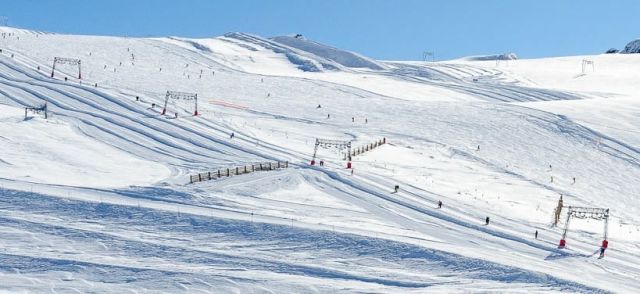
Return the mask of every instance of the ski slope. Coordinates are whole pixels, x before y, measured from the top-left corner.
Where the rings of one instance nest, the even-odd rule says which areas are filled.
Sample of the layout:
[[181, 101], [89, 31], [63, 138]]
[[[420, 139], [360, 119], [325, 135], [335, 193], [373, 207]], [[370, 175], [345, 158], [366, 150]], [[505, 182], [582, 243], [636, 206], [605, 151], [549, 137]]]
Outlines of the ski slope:
[[[411, 293], [434, 292], [598, 292], [635, 293], [640, 289], [640, 214], [638, 202], [640, 171], [638, 97], [639, 74], [633, 70], [640, 56], [630, 54], [496, 61], [464, 59], [436, 63], [380, 61], [307, 40], [284, 37], [268, 39], [240, 32], [209, 39], [81, 36], [54, 34], [2, 27], [0, 49], [0, 187], [0, 292], [203, 292], [207, 293], [356, 292]], [[550, 226], [553, 210], [561, 193], [566, 205], [611, 208], [607, 256], [597, 260], [603, 223], [573, 220], [565, 249], [556, 249], [563, 228]], [[188, 174], [267, 160], [289, 161], [291, 168], [188, 184]], [[389, 143], [353, 158], [353, 173], [346, 169], [341, 151], [321, 148], [317, 154], [325, 166], [309, 166], [315, 138], [350, 140], [356, 147], [385, 137]], [[192, 116], [194, 106], [184, 101], [169, 101], [167, 115], [160, 114], [166, 91], [197, 92], [199, 116]], [[82, 80], [78, 80], [76, 67], [57, 65], [54, 79], [50, 75], [54, 56], [82, 59]], [[46, 103], [52, 116], [49, 120], [33, 114], [25, 121], [23, 107]], [[595, 61], [595, 71], [580, 72], [580, 62], [587, 57]]]

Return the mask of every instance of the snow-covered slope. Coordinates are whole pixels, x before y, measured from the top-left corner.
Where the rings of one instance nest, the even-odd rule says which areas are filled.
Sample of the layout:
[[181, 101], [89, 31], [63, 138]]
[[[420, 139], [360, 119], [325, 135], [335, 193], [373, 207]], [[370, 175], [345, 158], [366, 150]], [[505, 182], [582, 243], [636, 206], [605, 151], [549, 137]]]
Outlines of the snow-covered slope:
[[147, 185], [166, 178], [171, 174], [164, 164], [142, 160], [133, 156], [129, 152], [117, 149], [102, 142], [87, 137], [75, 131], [67, 124], [61, 121], [57, 117], [46, 119], [29, 113], [26, 121], [23, 109], [0, 105], [0, 149], [3, 150], [0, 160], [0, 177], [18, 179], [22, 181], [64, 185], [99, 187], [118, 187], [134, 185]]
[[[0, 158], [0, 291], [15, 292], [293, 292], [605, 292], [636, 293], [640, 276], [640, 207], [635, 195], [639, 193], [640, 162], [636, 87], [640, 79], [629, 65], [637, 61], [630, 55], [575, 57], [499, 62], [464, 60], [437, 63], [372, 61], [381, 68], [351, 67], [361, 56], [340, 55], [344, 60], [279, 40], [238, 33], [211, 39], [162, 38], [156, 39], [58, 35], [1, 27], [7, 37], [0, 44], [0, 100], [3, 105]], [[611, 208], [608, 256], [597, 259], [603, 223], [592, 221], [573, 221], [566, 249], [556, 249], [563, 229], [550, 226], [551, 215], [561, 193], [567, 205]], [[187, 174], [267, 160], [289, 161], [291, 168], [187, 185]], [[351, 140], [356, 147], [386, 137], [388, 144], [354, 158], [351, 173], [340, 150], [320, 148], [317, 155], [326, 165], [308, 166], [316, 138]], [[192, 116], [195, 107], [187, 101], [170, 101], [167, 114], [161, 115], [161, 106], [167, 90], [198, 93], [198, 116]], [[21, 107], [46, 102], [54, 118], [21, 120]], [[82, 58], [82, 80], [77, 79], [77, 68], [58, 64], [54, 78], [50, 78], [53, 57]], [[580, 62], [587, 57], [595, 61], [595, 71], [580, 72]], [[318, 70], [300, 70], [305, 64]], [[38, 179], [36, 169], [47, 175]]]
[[503, 54], [487, 55], [471, 56], [463, 58], [464, 60], [473, 61], [484, 61], [491, 60], [489, 61], [504, 60], [516, 60], [518, 59], [516, 54], [514, 53], [505, 53]]
[[289, 36], [277, 36], [270, 39], [274, 41], [303, 51], [314, 55], [318, 57], [330, 60], [349, 68], [365, 68], [375, 70], [381, 70], [386, 68], [385, 64], [380, 63], [356, 53], [342, 50], [299, 37], [298, 38]]

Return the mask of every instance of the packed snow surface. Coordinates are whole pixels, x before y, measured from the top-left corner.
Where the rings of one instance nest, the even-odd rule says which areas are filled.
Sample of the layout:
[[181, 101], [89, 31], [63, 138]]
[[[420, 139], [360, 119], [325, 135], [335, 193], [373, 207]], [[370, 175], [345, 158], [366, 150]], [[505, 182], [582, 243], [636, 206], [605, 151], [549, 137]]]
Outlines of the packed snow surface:
[[[33, 182], [64, 185], [100, 187], [124, 187], [137, 184], [147, 184], [167, 178], [170, 174], [169, 169], [161, 164], [140, 159], [127, 152], [108, 145], [108, 144], [82, 135], [81, 131], [72, 129], [69, 125], [55, 117], [47, 120], [29, 113], [26, 120], [22, 109], [0, 105], [0, 147], [3, 151], [0, 160], [0, 178], [15, 178], [27, 182]], [[133, 165], [137, 169], [130, 169]]]
[[[638, 293], [640, 276], [640, 138], [640, 55], [615, 54], [534, 59], [486, 60], [471, 58], [442, 62], [379, 61], [302, 38], [286, 37], [269, 38], [234, 32], [213, 39], [139, 38], [61, 35], [2, 27], [0, 34], [0, 293], [84, 292], [143, 293], [304, 293], [315, 292], [392, 293], [525, 292]], [[553, 212], [562, 194], [564, 205], [610, 208], [606, 258], [597, 258], [604, 231], [603, 221], [572, 219], [565, 249], [557, 248], [566, 221], [551, 227]], [[289, 168], [259, 172], [191, 184], [187, 175], [267, 161], [289, 161]], [[353, 151], [384, 138], [387, 143], [352, 158], [353, 169], [346, 169], [345, 150], [331, 146], [317, 149], [317, 159], [325, 164], [309, 166], [316, 138], [351, 141]], [[196, 117], [194, 100], [169, 99], [162, 115], [167, 90], [198, 94]], [[76, 66], [57, 64], [52, 78], [53, 57], [82, 59], [82, 80]], [[28, 112], [24, 118], [24, 108], [46, 103], [50, 117]], [[584, 59], [592, 60], [594, 66], [581, 70]]]

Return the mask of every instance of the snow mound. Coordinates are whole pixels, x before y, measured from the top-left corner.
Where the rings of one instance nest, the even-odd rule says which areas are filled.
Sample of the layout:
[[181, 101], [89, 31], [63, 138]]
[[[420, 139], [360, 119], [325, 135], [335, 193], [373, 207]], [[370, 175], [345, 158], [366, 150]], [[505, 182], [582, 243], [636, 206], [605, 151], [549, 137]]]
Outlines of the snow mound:
[[619, 52], [628, 54], [633, 53], [640, 53], [640, 39], [638, 39], [628, 43], [622, 51]]
[[518, 59], [516, 54], [514, 53], [503, 53], [505, 54], [488, 55], [476, 56], [472, 56], [464, 58], [463, 57], [464, 60], [473, 61], [477, 61], [498, 60], [516, 60]]
[[270, 39], [281, 44], [310, 53], [320, 58], [330, 60], [349, 68], [366, 68], [374, 70], [381, 70], [386, 68], [386, 66], [369, 58], [353, 52], [343, 50], [316, 42], [299, 37], [284, 36], [270, 37]]

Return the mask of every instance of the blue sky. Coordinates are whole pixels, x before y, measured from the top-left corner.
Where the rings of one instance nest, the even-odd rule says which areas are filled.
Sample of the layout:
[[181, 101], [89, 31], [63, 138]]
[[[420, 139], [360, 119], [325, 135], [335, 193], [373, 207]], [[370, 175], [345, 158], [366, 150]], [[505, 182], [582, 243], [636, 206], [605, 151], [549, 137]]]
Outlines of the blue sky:
[[266, 36], [301, 33], [308, 38], [337, 47], [354, 51], [379, 59], [398, 60], [419, 60], [425, 50], [434, 51], [437, 59], [448, 59], [470, 55], [512, 52], [523, 58], [601, 53], [611, 47], [622, 48], [627, 42], [640, 37], [638, 19], [640, 12], [640, 0], [608, 1], [582, 0], [484, 0], [421, 0], [319, 0], [315, 1], [297, 0], [232, 1], [178, 0], [0, 0], [0, 16], [6, 16], [11, 26], [62, 33], [106, 35], [212, 37], [231, 31], [241, 31]]

